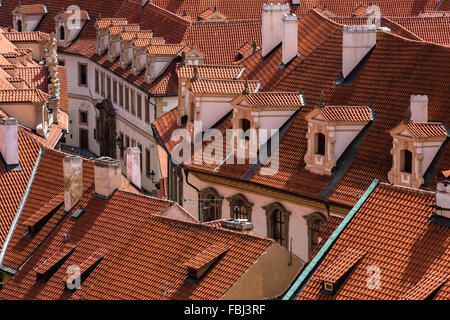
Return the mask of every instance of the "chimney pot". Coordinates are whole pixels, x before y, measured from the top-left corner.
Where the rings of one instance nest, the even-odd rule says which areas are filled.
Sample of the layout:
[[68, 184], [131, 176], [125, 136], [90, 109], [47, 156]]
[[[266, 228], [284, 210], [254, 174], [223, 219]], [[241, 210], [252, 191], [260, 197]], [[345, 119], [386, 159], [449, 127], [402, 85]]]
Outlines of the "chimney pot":
[[412, 95], [410, 99], [411, 118], [411, 122], [428, 122], [428, 99], [427, 95]]
[[19, 165], [18, 140], [18, 124], [17, 119], [9, 117], [11, 118], [0, 118], [0, 151], [4, 161], [8, 165]]
[[272, 3], [270, 4], [264, 4], [262, 10], [262, 57], [264, 57], [282, 41], [282, 34], [283, 22], [282, 20], [283, 14], [290, 14], [290, 7], [288, 3]]
[[376, 44], [376, 25], [343, 25], [343, 41], [342, 64], [342, 73], [344, 78], [346, 78]]
[[227, 220], [222, 220], [221, 223], [222, 227], [225, 228], [239, 231], [244, 232], [249, 232], [254, 228], [253, 224], [246, 219], [225, 219]]
[[65, 156], [63, 160], [64, 184], [64, 207], [65, 211], [69, 211], [81, 197], [83, 192], [83, 178], [82, 161], [81, 157], [77, 156]]
[[126, 156], [127, 176], [128, 180], [133, 183], [136, 187], [141, 188], [141, 159], [140, 161], [141, 150], [137, 147], [128, 147], [126, 150]]
[[107, 157], [101, 157], [96, 159], [94, 163], [95, 179], [95, 194], [103, 198], [109, 198], [114, 192], [114, 191], [120, 187], [121, 177], [121, 173], [118, 160]]
[[285, 65], [289, 63], [293, 59], [297, 56], [298, 52], [298, 17], [294, 14], [284, 14], [282, 18], [283, 25], [282, 36], [282, 64]]

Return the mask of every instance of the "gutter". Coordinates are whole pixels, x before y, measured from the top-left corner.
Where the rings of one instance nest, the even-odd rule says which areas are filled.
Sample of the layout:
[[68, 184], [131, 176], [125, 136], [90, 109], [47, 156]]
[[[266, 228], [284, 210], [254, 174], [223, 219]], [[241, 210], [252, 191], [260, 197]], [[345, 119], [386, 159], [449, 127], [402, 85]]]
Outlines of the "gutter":
[[332, 247], [341, 234], [345, 229], [376, 187], [379, 183], [380, 179], [374, 179], [371, 184], [352, 209], [333, 233], [328, 239], [324, 245], [319, 251], [308, 265], [300, 275], [282, 299], [283, 300], [289, 300], [293, 299], [299, 295], [301, 291], [305, 286], [316, 270], [328, 252]]
[[2, 249], [0, 253], [0, 268], [3, 268], [3, 260], [9, 243], [11, 239], [20, 217], [26, 202], [32, 185], [38, 168], [40, 163], [41, 158], [45, 150], [41, 147], [34, 166], [32, 171], [25, 191], [13, 221], [9, 231], [3, 245]]

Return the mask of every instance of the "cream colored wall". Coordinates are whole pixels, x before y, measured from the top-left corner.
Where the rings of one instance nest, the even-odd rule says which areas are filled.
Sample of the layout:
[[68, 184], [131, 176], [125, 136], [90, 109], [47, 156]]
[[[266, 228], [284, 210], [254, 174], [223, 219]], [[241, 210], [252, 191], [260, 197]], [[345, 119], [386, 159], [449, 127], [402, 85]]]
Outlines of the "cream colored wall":
[[37, 61], [41, 61], [43, 58], [43, 51], [41, 51], [41, 46], [39, 43], [33, 42], [14, 42], [14, 45], [18, 48], [28, 48], [32, 50], [32, 55], [33, 59]]
[[[279, 202], [284, 206], [286, 210], [291, 212], [289, 219], [289, 238], [292, 238], [292, 252], [306, 262], [309, 256], [309, 245], [307, 220], [303, 217], [315, 212], [319, 212], [327, 217], [327, 210], [323, 204], [323, 209], [313, 208], [284, 200], [286, 199], [269, 197], [261, 194], [241, 189], [210, 183], [199, 179], [194, 174], [190, 173], [188, 177], [191, 184], [202, 190], [208, 187], [212, 187], [224, 198], [222, 204], [222, 219], [231, 218], [231, 214], [229, 202], [226, 198], [240, 193], [244, 194], [253, 205], [251, 214], [254, 227], [253, 232], [257, 235], [267, 237], [267, 227], [266, 212], [262, 207], [270, 204], [274, 202]], [[196, 218], [199, 219], [198, 210], [198, 194], [196, 190], [187, 184], [184, 179], [183, 197], [184, 197], [183, 207]]]
[[28, 128], [32, 129], [36, 129], [36, 124], [37, 120], [36, 115], [36, 107], [31, 104], [0, 104], [0, 108], [6, 112], [9, 116], [17, 119], [20, 124]]
[[199, 118], [197, 120], [202, 120], [202, 131], [205, 131], [210, 128], [229, 112], [232, 108], [230, 102], [234, 98], [230, 97], [198, 97], [197, 99], [200, 110]]
[[186, 211], [180, 207], [180, 206], [175, 203], [168, 209], [166, 211], [163, 215], [163, 216], [167, 217], [181, 220], [189, 222], [198, 222], [195, 218]]
[[290, 286], [300, 271], [304, 263], [297, 257], [292, 254], [292, 262], [289, 266], [290, 257], [290, 253], [284, 248], [277, 243], [273, 243], [260, 257], [237, 281], [221, 298], [223, 300], [248, 300], [269, 299], [278, 297], [284, 293]]

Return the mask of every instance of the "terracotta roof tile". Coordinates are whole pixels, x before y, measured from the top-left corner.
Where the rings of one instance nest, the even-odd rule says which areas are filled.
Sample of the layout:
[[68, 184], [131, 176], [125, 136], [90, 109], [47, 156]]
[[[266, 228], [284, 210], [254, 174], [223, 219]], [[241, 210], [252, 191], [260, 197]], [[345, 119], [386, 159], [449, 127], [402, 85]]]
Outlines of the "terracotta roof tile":
[[49, 34], [38, 31], [32, 32], [18, 32], [13, 31], [9, 32], [4, 32], [3, 34], [9, 41], [14, 42], [46, 42], [50, 39], [50, 35]]
[[28, 5], [22, 5], [19, 7], [18, 8], [20, 9], [22, 13], [27, 14], [31, 14], [29, 15], [36, 14], [44, 14], [48, 12], [47, 7], [43, 4], [32, 4]]
[[183, 264], [189, 269], [197, 270], [216, 259], [224, 253], [229, 250], [229, 246], [222, 244], [213, 244], [197, 254]]
[[24, 79], [30, 88], [34, 89], [38, 89], [44, 92], [48, 92], [48, 69], [45, 67], [37, 66], [35, 67], [25, 67], [17, 68], [17, 72], [18, 76]]
[[320, 270], [322, 271], [317, 273], [317, 277], [321, 280], [328, 282], [335, 283], [342, 278], [343, 275], [348, 271], [362, 258], [366, 251], [362, 250], [353, 248], [347, 248], [336, 254], [336, 262], [328, 267]]
[[39, 89], [17, 89], [13, 90], [0, 90], [0, 103], [15, 103], [20, 102], [39, 103], [43, 103], [47, 101], [47, 94]]
[[177, 77], [186, 79], [194, 77], [194, 68], [197, 68], [197, 78], [204, 79], [237, 79], [243, 71], [243, 67], [236, 65], [196, 65], [195, 67], [192, 65], [177, 65]]
[[304, 102], [301, 97], [301, 93], [291, 92], [257, 92], [255, 93], [244, 94], [243, 97], [247, 103], [250, 108], [255, 109], [274, 109], [278, 110], [289, 109], [298, 109], [304, 105]]
[[162, 37], [152, 37], [150, 38], [138, 38], [133, 40], [133, 45], [136, 47], [145, 47], [151, 45], [160, 45], [165, 44], [165, 39]]
[[[428, 221], [436, 210], [428, 205], [435, 202], [434, 193], [414, 189], [395, 187], [381, 182], [365, 201], [354, 217], [338, 237], [300, 294], [298, 299], [363, 299], [392, 300], [406, 298], [414, 298], [423, 299], [431, 295], [435, 289], [439, 289], [433, 299], [449, 300], [450, 295], [449, 282], [444, 282], [450, 272], [450, 258], [448, 250], [450, 239], [450, 229]], [[321, 281], [319, 276], [328, 270], [336, 268], [346, 261], [341, 253], [347, 250], [362, 250], [366, 252], [342, 283], [334, 295], [329, 295], [321, 292]], [[369, 289], [367, 285], [369, 265], [379, 267], [381, 281], [379, 289]]]
[[326, 121], [334, 122], [335, 121], [349, 121], [353, 122], [357, 121], [361, 121], [365, 122], [374, 120], [373, 110], [367, 106], [326, 106], [318, 109]]
[[122, 25], [113, 25], [107, 28], [110, 35], [116, 35], [123, 34], [127, 35], [129, 33], [134, 34], [131, 32], [138, 32], [140, 29], [140, 25], [138, 24], [126, 24]]
[[450, 46], [450, 11], [447, 16], [439, 17], [411, 17], [397, 18], [395, 17], [389, 18], [394, 22], [400, 25], [406, 29], [410, 31], [422, 39], [426, 41], [448, 46]]
[[405, 126], [413, 136], [413, 137], [418, 138], [445, 137], [450, 136], [450, 134], [445, 126], [441, 123], [414, 123], [410, 122], [404, 124]]
[[147, 52], [151, 55], [177, 55], [187, 46], [184, 44], [164, 44], [160, 45], [151, 45], [147, 47]]
[[103, 29], [110, 28], [108, 27], [119, 25], [117, 26], [126, 25], [127, 23], [127, 18], [97, 18], [95, 24], [97, 28]]
[[[190, 81], [189, 86], [189, 90], [194, 93], [199, 93], [222, 94], [239, 94], [243, 92], [245, 88], [246, 80], [217, 80], [203, 79], [199, 79], [194, 81]], [[261, 82], [255, 80], [247, 81], [248, 87], [249, 92], [256, 92]]]

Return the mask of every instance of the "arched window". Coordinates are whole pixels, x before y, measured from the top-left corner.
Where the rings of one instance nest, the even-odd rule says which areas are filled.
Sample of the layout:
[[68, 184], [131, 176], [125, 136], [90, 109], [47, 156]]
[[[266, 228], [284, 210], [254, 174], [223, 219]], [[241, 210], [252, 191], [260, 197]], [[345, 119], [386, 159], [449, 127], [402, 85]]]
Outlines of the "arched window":
[[200, 204], [200, 216], [201, 222], [206, 222], [221, 219], [221, 215], [222, 203], [223, 198], [212, 188], [206, 188], [200, 192], [199, 196]]
[[18, 32], [22, 32], [23, 30], [22, 22], [19, 18], [19, 20], [17, 20], [17, 30]]
[[407, 173], [412, 173], [412, 153], [408, 150], [401, 150], [401, 155], [400, 153], [401, 161], [401, 171]]
[[325, 135], [322, 133], [317, 133], [316, 132], [314, 141], [315, 145], [315, 154], [321, 155], [325, 155]]
[[175, 165], [170, 162], [169, 165], [169, 177], [168, 182], [169, 184], [168, 188], [169, 194], [169, 199], [174, 201], [183, 206], [183, 171], [180, 167]]
[[230, 214], [231, 218], [236, 219], [246, 219], [251, 222], [251, 212], [253, 204], [249, 202], [245, 196], [241, 194], [239, 194], [234, 196], [226, 199], [230, 201]]
[[319, 233], [322, 226], [325, 220], [326, 220], [324, 215], [318, 212], [316, 212], [309, 215], [303, 217], [307, 220], [308, 230], [309, 253], [310, 257], [314, 252], [319, 244]]
[[289, 239], [288, 235], [289, 227], [289, 220], [290, 212], [286, 210], [282, 204], [277, 202], [266, 206], [261, 207], [266, 211], [267, 227], [267, 236], [275, 240], [283, 246], [287, 248], [289, 244]]
[[[244, 134], [250, 129], [251, 125], [249, 120], [244, 118], [239, 120], [239, 128], [243, 130]], [[245, 135], [245, 140], [249, 140], [250, 136], [249, 135]]]
[[59, 31], [59, 39], [61, 40], [65, 40], [65, 31], [64, 26], [60, 26]]

